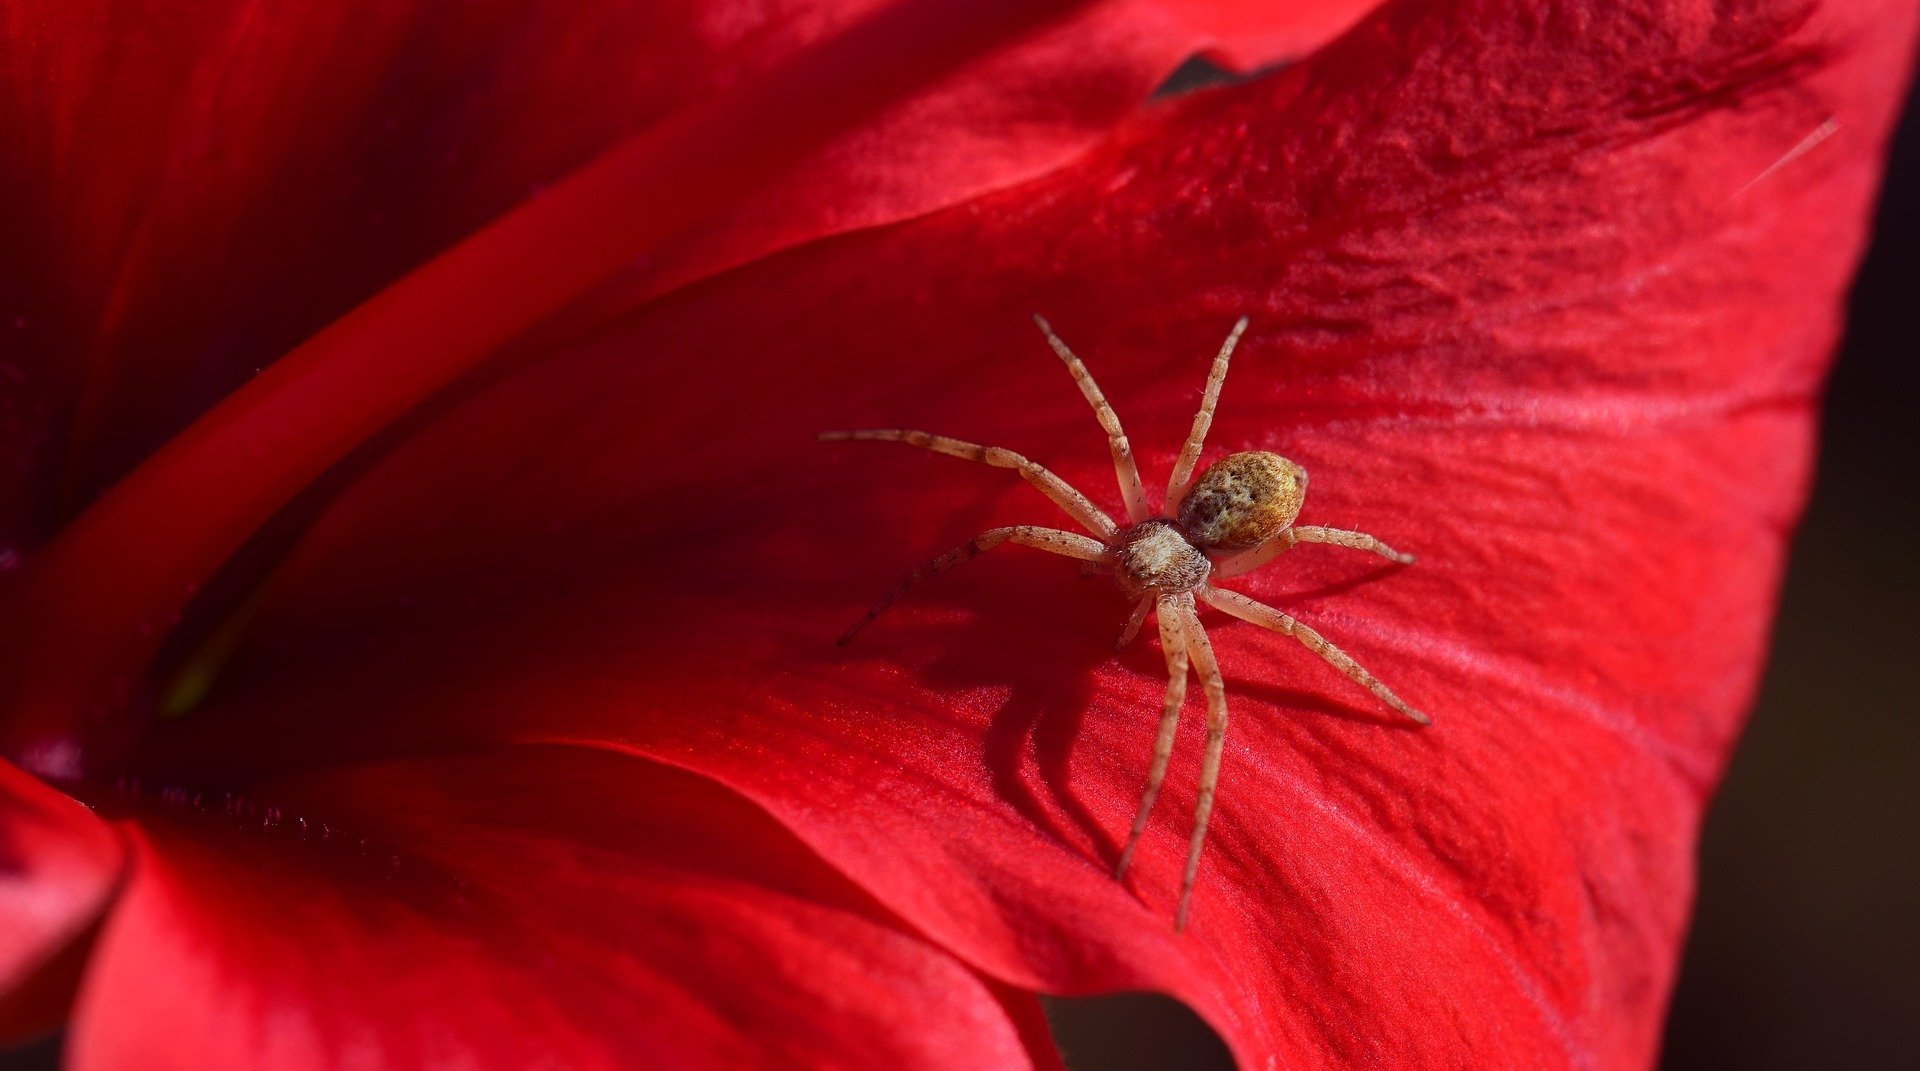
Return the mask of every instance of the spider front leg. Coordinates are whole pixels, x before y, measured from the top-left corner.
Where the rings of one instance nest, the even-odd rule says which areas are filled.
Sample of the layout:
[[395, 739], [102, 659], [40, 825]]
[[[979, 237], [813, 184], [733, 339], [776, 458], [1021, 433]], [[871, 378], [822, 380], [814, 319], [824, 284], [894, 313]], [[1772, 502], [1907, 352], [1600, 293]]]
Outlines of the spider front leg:
[[922, 431], [902, 429], [867, 429], [851, 431], [831, 431], [818, 434], [819, 441], [860, 441], [901, 442], [950, 456], [1014, 470], [1094, 535], [1109, 540], [1117, 530], [1111, 519], [1075, 488], [1050, 470], [1010, 450], [982, 445]]
[[1187, 596], [1179, 609], [1194, 668], [1202, 682], [1207, 702], [1208, 728], [1196, 803], [1194, 825], [1182, 880], [1175, 920], [1175, 931], [1184, 929], [1218, 782], [1228, 718], [1224, 680], [1209, 640], [1194, 608], [1191, 596]]
[[1397, 551], [1377, 538], [1361, 532], [1314, 526], [1295, 526], [1284, 530], [1265, 543], [1219, 563], [1212, 574], [1222, 578], [1229, 578], [1250, 572], [1268, 563], [1299, 543], [1325, 543], [1374, 553], [1400, 564], [1412, 564], [1415, 560], [1413, 555]]
[[1196, 414], [1187, 439], [1177, 458], [1170, 477], [1163, 510], [1170, 515], [1177, 515], [1192, 483], [1192, 475], [1214, 415], [1232, 354], [1241, 336], [1249, 325], [1249, 319], [1243, 315], [1235, 324], [1212, 363], [1200, 407]]
[[1106, 547], [1101, 542], [1075, 533], [1035, 526], [1011, 526], [988, 530], [912, 572], [837, 640], [837, 645], [844, 646], [860, 631], [887, 610], [915, 584], [943, 573], [972, 558], [1004, 543], [1011, 542], [1082, 560], [1097, 560], [1106, 554]]
[[1123, 876], [1147, 824], [1165, 775], [1173, 748], [1180, 710], [1184, 702], [1189, 661], [1185, 624], [1180, 612], [1182, 604], [1191, 607], [1191, 595], [1159, 595], [1158, 624], [1168, 675], [1162, 713], [1147, 781], [1129, 836], [1115, 868], [1116, 879]]
[[1241, 594], [1207, 585], [1201, 588], [1200, 597], [1212, 606], [1248, 622], [1292, 637], [1332, 665], [1344, 675], [1370, 692], [1388, 706], [1421, 725], [1431, 724], [1431, 719], [1402, 700], [1350, 657], [1311, 628], [1282, 612]]
[[1033, 320], [1045, 337], [1049, 345], [1066, 366], [1108, 437], [1117, 479], [1130, 522], [1137, 524], [1149, 517], [1143, 485], [1130, 444], [1118, 417], [1084, 364], [1058, 336], [1044, 318], [1035, 313]]

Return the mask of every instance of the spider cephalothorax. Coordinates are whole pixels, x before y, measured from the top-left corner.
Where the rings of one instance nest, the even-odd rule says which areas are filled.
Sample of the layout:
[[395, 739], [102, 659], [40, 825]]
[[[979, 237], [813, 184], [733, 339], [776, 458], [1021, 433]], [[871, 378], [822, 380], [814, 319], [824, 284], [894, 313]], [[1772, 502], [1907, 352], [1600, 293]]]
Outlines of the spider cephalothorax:
[[1213, 583], [1257, 568], [1300, 542], [1321, 542], [1368, 551], [1406, 565], [1414, 560], [1365, 533], [1293, 524], [1304, 503], [1308, 474], [1299, 464], [1265, 451], [1228, 454], [1192, 478], [1234, 349], [1248, 322], [1241, 318], [1216, 356], [1190, 434], [1175, 462], [1162, 511], [1150, 511], [1132, 451], [1118, 418], [1085, 367], [1038, 315], [1035, 321], [1073, 376], [1107, 434], [1129, 521], [1121, 527], [1063, 479], [1017, 453], [919, 431], [890, 429], [824, 433], [822, 440], [897, 441], [1019, 472], [1092, 535], [1027, 525], [991, 529], [913, 572], [839, 639], [843, 645], [916, 583], [1007, 541], [1079, 559], [1113, 575], [1121, 590], [1137, 601], [1117, 644], [1124, 648], [1136, 635], [1150, 612], [1155, 613], [1169, 674], [1159, 730], [1143, 796], [1115, 873], [1124, 874], [1145, 827], [1168, 765], [1190, 665], [1203, 682], [1208, 708], [1208, 732], [1187, 859], [1176, 914], [1176, 927], [1184, 926], [1218, 778], [1227, 718], [1224, 682], [1196, 608], [1196, 598], [1235, 617], [1293, 637], [1397, 712], [1423, 725], [1428, 721], [1334, 645], [1287, 614]]
[[1212, 563], [1181, 526], [1165, 518], [1153, 518], [1133, 526], [1118, 536], [1112, 566], [1118, 585], [1130, 596], [1137, 598], [1153, 593], [1180, 593], [1193, 591], [1203, 585], [1212, 569]]

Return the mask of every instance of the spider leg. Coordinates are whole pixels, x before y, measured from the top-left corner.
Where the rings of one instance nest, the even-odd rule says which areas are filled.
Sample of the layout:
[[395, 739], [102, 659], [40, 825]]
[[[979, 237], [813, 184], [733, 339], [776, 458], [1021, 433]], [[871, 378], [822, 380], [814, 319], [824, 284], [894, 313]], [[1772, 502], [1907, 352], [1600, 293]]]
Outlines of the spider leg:
[[1298, 529], [1291, 527], [1277, 534], [1265, 542], [1216, 563], [1210, 575], [1221, 578], [1229, 578], [1245, 574], [1257, 569], [1278, 557], [1302, 541], [1297, 534]]
[[1127, 840], [1115, 868], [1115, 878], [1123, 876], [1148, 822], [1151, 811], [1163, 781], [1173, 747], [1180, 710], [1184, 702], [1189, 664], [1185, 628], [1179, 609], [1182, 600], [1191, 602], [1191, 596], [1161, 595], [1159, 599], [1158, 625], [1168, 672], [1168, 681], [1163, 701], [1163, 709], [1146, 786]]
[[1019, 454], [1003, 448], [986, 446], [916, 430], [892, 429], [869, 429], [865, 430], [823, 432], [818, 437], [820, 441], [865, 441], [902, 442], [943, 454], [1016, 471], [1090, 532], [1104, 540], [1112, 537], [1116, 531], [1115, 523], [1080, 492], [1051, 471]]
[[1171, 515], [1177, 514], [1191, 485], [1193, 472], [1212, 421], [1232, 354], [1241, 336], [1249, 325], [1248, 317], [1243, 316], [1234, 325], [1213, 362], [1207, 380], [1201, 405], [1195, 416], [1188, 438], [1178, 456], [1169, 481], [1165, 503], [1165, 512]]
[[1350, 657], [1311, 628], [1282, 612], [1239, 593], [1210, 586], [1200, 588], [1200, 597], [1209, 604], [1235, 617], [1292, 637], [1332, 665], [1344, 675], [1370, 692], [1388, 706], [1415, 722], [1423, 725], [1430, 724], [1431, 719], [1402, 700]]
[[1044, 318], [1036, 314], [1033, 319], [1054, 351], [1066, 365], [1083, 395], [1092, 407], [1108, 438], [1120, 489], [1130, 522], [1136, 524], [1148, 518], [1144, 489], [1129, 441], [1118, 417], [1086, 367], [1058, 336]]
[[1146, 594], [1137, 602], [1115, 644], [1115, 652], [1124, 651], [1137, 636], [1144, 622], [1145, 617], [1154, 604], [1154, 597]]
[[1285, 530], [1266, 542], [1218, 564], [1212, 574], [1222, 578], [1229, 578], [1250, 572], [1264, 565], [1299, 543], [1319, 543], [1336, 545], [1377, 554], [1399, 564], [1412, 564], [1415, 559], [1413, 555], [1397, 551], [1376, 537], [1361, 532], [1314, 526], [1296, 526]]
[[1011, 542], [1083, 560], [1095, 560], [1107, 552], [1103, 543], [1075, 533], [1035, 526], [1012, 526], [988, 530], [912, 572], [874, 606], [835, 642], [844, 647], [860, 631], [883, 613], [915, 584], [943, 573], [981, 553], [1007, 542]]
[[1176, 932], [1184, 928], [1218, 782], [1228, 718], [1224, 680], [1210, 643], [1189, 594], [1179, 608], [1196, 673], [1201, 679], [1207, 700], [1208, 728], [1196, 803], [1194, 824], [1182, 880], [1175, 922]]

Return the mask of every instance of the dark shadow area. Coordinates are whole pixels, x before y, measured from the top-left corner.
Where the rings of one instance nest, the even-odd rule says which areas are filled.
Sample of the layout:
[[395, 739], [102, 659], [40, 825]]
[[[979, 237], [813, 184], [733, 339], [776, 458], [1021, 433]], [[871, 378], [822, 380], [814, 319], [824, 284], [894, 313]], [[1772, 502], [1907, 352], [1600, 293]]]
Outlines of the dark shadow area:
[[1241, 76], [1225, 69], [1202, 56], [1197, 55], [1190, 57], [1171, 73], [1153, 92], [1150, 99], [1166, 99], [1221, 85], [1228, 85], [1255, 77], [1255, 75]]
[[[930, 695], [1007, 688], [1009, 695], [995, 706], [985, 740], [994, 793], [1030, 821], [1068, 843], [1090, 838], [1100, 846], [1104, 864], [1117, 859], [1120, 848], [1074, 791], [1070, 763], [1085, 712], [1091, 702], [1093, 672], [1114, 658], [1112, 644], [1129, 607], [1105, 576], [1078, 576], [1070, 563], [1022, 549], [984, 558], [962, 582], [956, 575], [937, 578], [913, 593], [920, 606], [892, 612], [856, 640], [870, 657], [911, 658]], [[1163, 674], [1157, 650], [1151, 650], [1154, 672]], [[932, 620], [963, 612], [970, 620]]]
[[1235, 1067], [1226, 1046], [1208, 1025], [1182, 1003], [1158, 994], [1129, 993], [1087, 998], [1041, 998], [1049, 1024], [1069, 1071], [1124, 1071], [1170, 1069], [1182, 1071], [1224, 1071]]
[[60, 1067], [64, 1034], [56, 1033], [16, 1048], [0, 1051], [0, 1071], [53, 1071]]
[[1920, 469], [1914, 424], [1920, 404], [1914, 259], [1920, 255], [1920, 123], [1911, 100], [1891, 162], [1871, 250], [1854, 290], [1847, 337], [1829, 391], [1815, 494], [1795, 543], [1762, 697], [1706, 824], [1699, 900], [1666, 1035], [1664, 1071], [1765, 1071], [1827, 1067], [1864, 1071], [1914, 1067], [1920, 1045], [1920, 814], [1920, 555], [1914, 490]]

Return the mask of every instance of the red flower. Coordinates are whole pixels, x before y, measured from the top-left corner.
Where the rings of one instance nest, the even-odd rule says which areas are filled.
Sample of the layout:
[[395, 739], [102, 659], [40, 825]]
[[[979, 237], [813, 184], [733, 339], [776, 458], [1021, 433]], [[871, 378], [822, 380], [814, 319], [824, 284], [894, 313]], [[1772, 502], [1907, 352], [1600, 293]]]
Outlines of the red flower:
[[[1358, 6], [937, 4], [437, 5], [73, 5], [11, 10], [4, 24], [5, 473], [0, 506], [12, 572], [0, 598], [0, 952], [0, 1019], [17, 1035], [67, 1016], [75, 1066], [1012, 1066], [1053, 1063], [1030, 991], [1165, 990], [1194, 1005], [1249, 1067], [1634, 1067], [1648, 1064], [1686, 910], [1693, 833], [1753, 683], [1784, 539], [1803, 493], [1813, 407], [1915, 24], [1908, 4], [1390, 5], [1279, 74], [1132, 113], [1178, 59], [1210, 41], [1248, 65], [1294, 56], [1340, 32]], [[1151, 474], [1167, 472], [1213, 345], [1238, 314], [1252, 316], [1211, 440], [1214, 449], [1277, 449], [1314, 474], [1304, 521], [1350, 524], [1421, 555], [1404, 571], [1305, 546], [1245, 585], [1324, 629], [1437, 722], [1410, 732], [1286, 639], [1236, 625], [1213, 629], [1235, 706], [1225, 773], [1189, 931], [1169, 927], [1196, 775], [1197, 725], [1186, 725], [1160, 810], [1124, 885], [1109, 875], [1143, 781], [1162, 681], [1151, 644], [1110, 655], [1125, 600], [1056, 561], [1006, 553], [923, 593], [844, 654], [831, 639], [908, 566], [994, 523], [1053, 520], [1006, 472], [813, 443], [816, 430], [901, 422], [1020, 449], [1110, 503], [1098, 430], [1025, 321], [1038, 308], [1090, 360]]]

